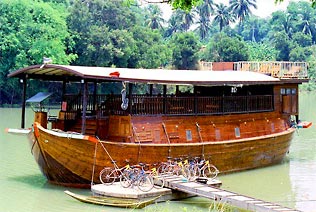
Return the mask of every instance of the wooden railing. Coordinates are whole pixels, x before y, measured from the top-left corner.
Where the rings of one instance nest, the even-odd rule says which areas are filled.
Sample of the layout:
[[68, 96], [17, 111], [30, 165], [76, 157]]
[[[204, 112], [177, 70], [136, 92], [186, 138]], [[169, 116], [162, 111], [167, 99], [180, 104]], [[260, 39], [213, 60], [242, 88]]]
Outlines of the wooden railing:
[[[93, 101], [93, 97], [92, 95], [88, 97], [87, 114], [90, 115], [96, 115], [100, 117], [111, 115], [125, 115], [129, 114], [136, 115], [195, 115], [218, 114], [225, 114], [253, 112], [272, 111], [273, 109], [273, 95], [240, 96], [228, 96], [206, 97], [178, 97], [169, 95], [165, 97], [157, 96], [133, 95], [127, 110], [123, 110], [121, 107], [122, 102], [121, 95], [97, 95], [97, 100]], [[71, 114], [71, 119], [74, 119], [74, 114], [80, 115], [82, 109], [81, 96], [76, 96], [67, 95], [66, 100], [68, 99], [67, 106], [67, 111], [64, 112]], [[98, 104], [95, 107], [94, 104]]]
[[200, 69], [203, 70], [224, 71], [226, 70], [245, 71], [249, 71], [262, 73], [274, 77], [282, 79], [308, 79], [308, 74], [307, 70], [309, 65], [305, 62], [271, 61], [262, 61], [258, 62], [252, 61], [230, 62], [209, 62], [199, 61]]
[[241, 71], [250, 71], [263, 73], [275, 77], [284, 79], [289, 78], [293, 78], [304, 79], [308, 77], [307, 68], [307, 63], [305, 62], [289, 62], [279, 61], [257, 62], [247, 61], [244, 61], [240, 62], [235, 62], [234, 65], [234, 70]]

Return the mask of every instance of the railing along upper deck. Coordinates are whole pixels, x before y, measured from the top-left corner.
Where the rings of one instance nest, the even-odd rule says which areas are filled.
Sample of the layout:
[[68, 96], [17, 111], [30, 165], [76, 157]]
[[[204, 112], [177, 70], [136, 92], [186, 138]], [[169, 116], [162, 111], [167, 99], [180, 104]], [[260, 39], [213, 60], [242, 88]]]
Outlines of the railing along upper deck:
[[[178, 97], [171, 95], [165, 97], [157, 95], [153, 96], [139, 95], [133, 95], [127, 110], [123, 110], [121, 107], [122, 102], [121, 95], [97, 95], [97, 106], [93, 106], [92, 95], [87, 99], [89, 99], [87, 107], [87, 113], [100, 116], [101, 117], [111, 115], [124, 115], [128, 114], [135, 115], [208, 115], [242, 113], [272, 111], [274, 107], [273, 104], [273, 96], [271, 95], [232, 96], [223, 96], [205, 97], [201, 96], [197, 97], [192, 96], [184, 97]], [[65, 100], [67, 103], [67, 110], [70, 114], [79, 113], [79, 115], [82, 108], [81, 104], [82, 100], [80, 95], [75, 97], [70, 95], [66, 95]], [[72, 119], [75, 118], [71, 114]]]
[[262, 73], [274, 77], [282, 79], [308, 79], [308, 74], [307, 70], [309, 65], [305, 62], [295, 62], [273, 61], [265, 61], [259, 62], [251, 61], [229, 62], [208, 62], [200, 61], [200, 69], [205, 70], [215, 70], [213, 71], [222, 70], [227, 70], [246, 71], [250, 71]]
[[234, 70], [241, 71], [251, 71], [258, 72], [270, 75], [274, 77], [281, 78], [281, 79], [290, 78], [304, 79], [308, 77], [307, 68], [307, 63], [305, 62], [256, 62], [245, 61], [241, 62], [235, 62], [234, 65]]

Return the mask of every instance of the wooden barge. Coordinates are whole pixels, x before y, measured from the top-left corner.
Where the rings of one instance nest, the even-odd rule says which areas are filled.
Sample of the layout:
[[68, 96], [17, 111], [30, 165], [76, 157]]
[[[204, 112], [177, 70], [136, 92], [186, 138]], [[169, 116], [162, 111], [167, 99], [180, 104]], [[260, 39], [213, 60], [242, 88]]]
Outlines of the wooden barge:
[[[291, 119], [298, 116], [298, 85], [308, 81], [305, 63], [288, 65], [288, 72], [282, 70], [282, 77], [272, 73], [260, 73], [260, 69], [242, 71], [240, 63], [231, 63], [231, 70], [205, 70], [199, 71], [187, 70], [139, 69], [69, 66], [48, 64], [31, 66], [10, 73], [8, 77], [17, 77], [23, 80], [25, 104], [26, 82], [31, 79], [63, 82], [63, 94], [59, 116], [53, 119], [43, 110], [36, 112], [32, 131], [29, 135], [33, 154], [42, 172], [49, 182], [62, 185], [79, 187], [90, 186], [91, 181], [99, 183], [99, 172], [105, 167], [113, 167], [111, 161], [115, 160], [119, 167], [126, 165], [126, 160], [131, 164], [145, 163], [154, 164], [164, 161], [169, 157], [175, 158], [198, 157], [208, 159], [223, 173], [233, 172], [267, 166], [281, 162], [288, 152], [295, 129], [291, 127]], [[76, 94], [66, 94], [67, 85], [74, 82], [81, 83], [81, 90]], [[121, 86], [121, 93], [99, 93], [100, 85], [104, 85], [111, 90], [112, 86]], [[24, 103], [22, 114], [22, 127], [24, 127]], [[290, 70], [295, 65], [295, 75]], [[53, 122], [49, 126], [48, 121]]]

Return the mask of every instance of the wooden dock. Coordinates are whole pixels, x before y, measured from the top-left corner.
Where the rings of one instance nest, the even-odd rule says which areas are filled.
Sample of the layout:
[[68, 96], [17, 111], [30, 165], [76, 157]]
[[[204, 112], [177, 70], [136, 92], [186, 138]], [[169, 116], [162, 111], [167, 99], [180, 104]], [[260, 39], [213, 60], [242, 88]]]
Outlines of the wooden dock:
[[94, 185], [91, 188], [93, 194], [96, 195], [117, 197], [126, 198], [134, 198], [138, 199], [151, 197], [158, 196], [162, 196], [155, 202], [161, 202], [169, 200], [181, 199], [194, 196], [198, 196], [203, 197], [217, 201], [243, 209], [251, 211], [262, 212], [299, 212], [299, 210], [288, 208], [275, 203], [265, 201], [236, 193], [219, 188], [221, 181], [217, 180], [210, 180], [206, 183], [192, 182], [188, 182], [185, 178], [181, 176], [165, 176], [165, 188], [159, 189], [155, 188], [148, 192], [144, 192], [137, 189], [137, 185], [132, 188], [122, 188], [119, 182], [113, 184], [109, 186], [100, 184]]
[[235, 206], [242, 209], [259, 212], [298, 212], [299, 210], [289, 208], [276, 204], [277, 203], [268, 202], [254, 198], [228, 191], [208, 185], [195, 182], [185, 182], [182, 177], [176, 176], [170, 176], [166, 178], [165, 186], [171, 189], [176, 190], [195, 195], [215, 200], [227, 204]]

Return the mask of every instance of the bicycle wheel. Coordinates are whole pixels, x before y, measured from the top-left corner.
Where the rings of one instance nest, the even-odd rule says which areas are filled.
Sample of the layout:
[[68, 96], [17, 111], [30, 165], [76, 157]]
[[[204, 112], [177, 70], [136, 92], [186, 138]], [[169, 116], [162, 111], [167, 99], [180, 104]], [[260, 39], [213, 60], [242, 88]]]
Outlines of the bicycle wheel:
[[174, 166], [172, 165], [166, 165], [164, 169], [163, 175], [164, 174], [169, 175], [173, 175], [175, 171], [174, 168]]
[[143, 175], [139, 177], [137, 185], [140, 190], [146, 192], [150, 191], [154, 186], [153, 180], [152, 176], [148, 175]]
[[165, 174], [166, 170], [166, 166], [168, 166], [166, 164], [162, 164], [157, 168], [157, 172], [160, 174]]
[[213, 179], [212, 180], [216, 178], [218, 173], [219, 173], [218, 169], [213, 165], [208, 164], [204, 169], [203, 167], [202, 174], [203, 172], [203, 177], [209, 178]]
[[189, 166], [185, 166], [182, 170], [183, 175], [182, 173], [182, 175], [189, 181], [194, 181], [197, 177], [197, 169], [195, 167]]
[[117, 177], [116, 173], [112, 168], [108, 167], [107, 167], [102, 170], [101, 171], [99, 177], [100, 180], [102, 184], [109, 185], [113, 184], [115, 180]]
[[127, 188], [131, 186], [132, 182], [131, 175], [132, 175], [131, 170], [128, 171], [126, 170], [125, 169], [120, 177], [120, 183], [122, 187]]
[[165, 178], [161, 175], [152, 175], [154, 186], [154, 187], [159, 189], [164, 187], [165, 183]]

